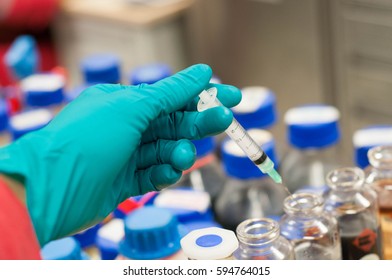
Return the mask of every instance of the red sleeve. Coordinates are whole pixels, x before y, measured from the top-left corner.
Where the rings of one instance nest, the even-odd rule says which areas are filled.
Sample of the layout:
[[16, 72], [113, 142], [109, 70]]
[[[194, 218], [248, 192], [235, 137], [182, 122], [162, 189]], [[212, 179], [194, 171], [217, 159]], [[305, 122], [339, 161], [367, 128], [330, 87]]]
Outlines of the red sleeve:
[[27, 260], [30, 259], [41, 259], [40, 254], [40, 248], [28, 213], [27, 209], [14, 194], [11, 189], [7, 186], [5, 182], [0, 179], [0, 259], [14, 260], [19, 259]]

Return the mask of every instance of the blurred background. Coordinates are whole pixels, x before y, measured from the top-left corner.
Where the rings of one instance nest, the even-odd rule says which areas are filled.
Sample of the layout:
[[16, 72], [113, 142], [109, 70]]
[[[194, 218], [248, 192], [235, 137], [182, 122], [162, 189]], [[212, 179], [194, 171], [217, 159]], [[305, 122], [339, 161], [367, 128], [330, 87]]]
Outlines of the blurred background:
[[[73, 100], [87, 86], [101, 82], [127, 84], [152, 83], [195, 63], [208, 63], [214, 71], [214, 82], [235, 85], [243, 91], [243, 100], [235, 111], [236, 117], [246, 129], [257, 129], [252, 135], [275, 162], [291, 192], [310, 187], [316, 187], [316, 192], [325, 193], [325, 175], [336, 166], [368, 166], [367, 151], [373, 146], [392, 143], [392, 0], [123, 0], [0, 0], [0, 138], [5, 132], [11, 138], [0, 143], [6, 143], [43, 126], [67, 103]], [[119, 220], [135, 209], [149, 204], [173, 210], [172, 214], [189, 230], [215, 225], [234, 230], [241, 221], [254, 217], [268, 217], [278, 220], [283, 211], [283, 199], [287, 194], [262, 175], [245, 157], [221, 136], [195, 143], [199, 159], [174, 189], [158, 195], [153, 193], [123, 202], [113, 215]], [[83, 240], [83, 233], [76, 236], [84, 248], [99, 241], [105, 244], [104, 248], [115, 251], [109, 258], [117, 257], [118, 243], [124, 235], [123, 222], [113, 225], [96, 238], [98, 229], [108, 221], [89, 230], [92, 235]], [[199, 193], [175, 192], [177, 187], [191, 187], [191, 191], [204, 191], [205, 196]], [[114, 247], [107, 246], [107, 236], [119, 229], [119, 233], [110, 239]], [[145, 220], [144, 215], [157, 216], [152, 212], [139, 214], [137, 219]], [[325, 104], [305, 108], [301, 106], [310, 104]], [[389, 258], [392, 258], [392, 243]], [[102, 259], [106, 251], [101, 250]]]
[[[153, 62], [167, 63], [175, 72], [193, 63], [208, 63], [222, 82], [242, 87], [252, 85], [262, 85], [270, 88], [275, 92], [280, 120], [287, 109], [300, 104], [325, 102], [337, 106], [340, 110], [343, 135], [342, 147], [346, 157], [351, 159], [351, 135], [357, 129], [369, 124], [391, 122], [390, 93], [392, 26], [392, 3], [387, 0], [232, 0], [175, 0], [165, 1], [95, 0], [2, 0], [0, 8], [1, 27], [0, 32], [0, 56], [4, 56], [6, 50], [18, 35], [31, 33], [37, 41], [41, 58], [40, 65], [41, 70], [47, 70], [59, 65], [65, 67], [69, 76], [68, 84], [72, 86], [80, 84], [82, 78], [79, 68], [80, 61], [87, 55], [97, 53], [115, 53], [121, 60], [122, 82], [128, 83], [127, 73], [136, 67]], [[3, 87], [14, 82], [2, 62], [0, 68], [0, 82]], [[280, 121], [274, 130], [278, 139], [284, 139], [284, 125]]]

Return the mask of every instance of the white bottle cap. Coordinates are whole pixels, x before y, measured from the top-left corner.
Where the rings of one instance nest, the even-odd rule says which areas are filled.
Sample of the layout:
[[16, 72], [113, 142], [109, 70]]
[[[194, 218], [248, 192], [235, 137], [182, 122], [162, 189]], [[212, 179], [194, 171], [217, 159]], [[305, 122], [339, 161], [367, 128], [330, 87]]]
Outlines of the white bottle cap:
[[113, 219], [99, 229], [97, 235], [101, 238], [111, 241], [115, 243], [119, 243], [123, 238], [125, 234], [124, 231], [124, 224], [123, 220], [119, 219]]
[[168, 208], [175, 209], [184, 209], [204, 213], [209, 209], [210, 205], [210, 198], [208, 193], [203, 191], [187, 190], [175, 189], [177, 190], [164, 190], [158, 195], [154, 201], [154, 205], [158, 207]]
[[184, 252], [189, 259], [200, 260], [217, 260], [226, 259], [230, 257], [238, 247], [238, 241], [235, 235], [232, 231], [215, 227], [209, 227], [211, 228], [206, 228], [192, 231], [183, 238], [181, 240], [181, 246]]

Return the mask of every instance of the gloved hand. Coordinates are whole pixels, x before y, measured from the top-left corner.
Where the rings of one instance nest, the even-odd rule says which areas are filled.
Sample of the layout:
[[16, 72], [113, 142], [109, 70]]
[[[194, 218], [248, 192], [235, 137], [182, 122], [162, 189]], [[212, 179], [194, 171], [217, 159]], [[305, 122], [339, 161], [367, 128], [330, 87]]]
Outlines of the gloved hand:
[[[195, 65], [152, 85], [129, 86], [117, 85], [98, 85], [87, 89], [80, 96], [67, 106], [43, 129], [26, 135], [10, 145], [0, 149], [0, 171], [20, 181], [25, 185], [27, 204], [40, 244], [71, 234], [99, 222], [115, 209], [118, 204], [129, 197], [157, 190], [176, 182], [180, 178], [182, 171], [193, 165], [196, 155], [194, 146], [188, 139], [197, 139], [221, 132], [228, 127], [232, 120], [232, 114], [229, 109], [222, 107], [213, 108], [202, 112], [196, 112], [197, 96], [203, 89], [208, 88], [212, 72], [207, 65]], [[235, 87], [223, 85], [213, 85], [218, 88], [220, 101], [227, 107], [235, 106], [241, 99], [240, 91]]]

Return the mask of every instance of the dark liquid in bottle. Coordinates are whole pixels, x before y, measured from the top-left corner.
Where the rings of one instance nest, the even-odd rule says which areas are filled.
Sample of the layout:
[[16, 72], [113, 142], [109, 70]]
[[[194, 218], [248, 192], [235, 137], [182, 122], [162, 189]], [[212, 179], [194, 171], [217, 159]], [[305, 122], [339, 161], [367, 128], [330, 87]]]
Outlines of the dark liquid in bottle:
[[380, 208], [380, 216], [381, 228], [383, 236], [384, 255], [385, 259], [392, 259], [392, 179], [382, 179], [384, 180], [379, 180], [373, 183], [373, 188], [377, 191], [378, 195], [378, 200]]
[[344, 260], [358, 260], [363, 258], [372, 259], [382, 259], [381, 235], [380, 228], [376, 229], [377, 230], [366, 228], [357, 236], [341, 236], [342, 256]]

